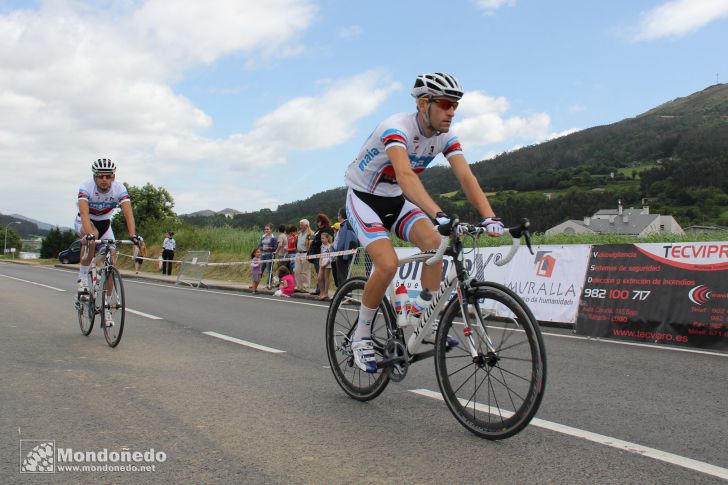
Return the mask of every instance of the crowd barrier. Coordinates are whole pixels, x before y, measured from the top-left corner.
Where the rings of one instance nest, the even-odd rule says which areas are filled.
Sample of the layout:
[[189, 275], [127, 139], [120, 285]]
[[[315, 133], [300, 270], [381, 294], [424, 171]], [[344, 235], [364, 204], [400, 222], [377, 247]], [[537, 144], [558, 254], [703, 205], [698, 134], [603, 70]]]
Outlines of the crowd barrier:
[[[570, 326], [580, 335], [685, 346], [728, 350], [728, 242], [686, 242], [682, 243], [646, 243], [611, 245], [535, 245], [533, 255], [522, 248], [507, 266], [497, 266], [493, 263], [505, 256], [511, 246], [479, 248], [465, 254], [465, 267], [473, 277], [503, 284], [519, 295], [529, 306], [538, 320]], [[396, 276], [396, 285], [403, 284], [414, 299], [420, 290], [421, 261], [401, 266]], [[364, 251], [351, 250], [331, 253], [332, 256], [357, 254], [349, 268], [349, 275], [369, 276], [372, 268], [371, 262]], [[221, 263], [197, 262], [200, 267], [251, 264], [247, 261]], [[417, 248], [394, 248], [400, 257], [414, 253]], [[451, 261], [446, 258], [444, 262], [443, 278]], [[307, 259], [321, 258], [317, 254]], [[272, 259], [276, 262], [290, 259]]]

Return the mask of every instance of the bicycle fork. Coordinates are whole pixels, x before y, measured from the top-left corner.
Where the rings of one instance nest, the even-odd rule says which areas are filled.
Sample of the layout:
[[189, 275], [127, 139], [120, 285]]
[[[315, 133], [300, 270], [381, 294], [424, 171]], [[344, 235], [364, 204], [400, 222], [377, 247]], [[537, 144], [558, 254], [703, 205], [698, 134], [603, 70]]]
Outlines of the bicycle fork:
[[461, 288], [457, 287], [457, 297], [460, 301], [461, 313], [464, 324], [463, 333], [469, 352], [474, 360], [479, 358], [479, 347], [474, 339], [473, 332], [478, 332], [485, 343], [486, 349], [486, 354], [494, 354], [496, 349], [488, 333], [480, 312], [474, 312], [474, 320], [469, 311], [469, 305], [467, 298], [463, 298]]

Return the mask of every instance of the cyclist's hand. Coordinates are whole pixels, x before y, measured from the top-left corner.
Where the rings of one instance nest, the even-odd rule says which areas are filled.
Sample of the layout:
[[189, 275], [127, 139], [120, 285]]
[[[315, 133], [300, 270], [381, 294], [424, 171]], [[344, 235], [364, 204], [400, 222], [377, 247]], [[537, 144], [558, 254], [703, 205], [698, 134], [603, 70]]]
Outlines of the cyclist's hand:
[[134, 235], [130, 237], [131, 242], [137, 246], [140, 246], [143, 241], [143, 238], [140, 236]]
[[443, 212], [438, 212], [435, 216], [435, 220], [437, 224], [442, 226], [447, 225], [451, 223], [451, 220], [449, 216]]
[[480, 225], [485, 228], [487, 235], [491, 237], [499, 237], [503, 235], [504, 231], [504, 226], [500, 218], [494, 217], [489, 217], [484, 220]]
[[92, 241], [96, 239], [96, 238], [95, 234], [92, 233], [85, 235], [84, 239], [88, 241]]

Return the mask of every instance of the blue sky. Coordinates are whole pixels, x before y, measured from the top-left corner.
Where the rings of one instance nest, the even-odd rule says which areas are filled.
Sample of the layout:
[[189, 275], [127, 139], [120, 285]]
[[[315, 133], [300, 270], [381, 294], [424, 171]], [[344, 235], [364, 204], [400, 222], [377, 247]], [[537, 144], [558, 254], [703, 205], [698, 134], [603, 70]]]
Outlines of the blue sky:
[[728, 80], [728, 0], [652, 0], [611, 2], [498, 0], [352, 2], [301, 0], [175, 2], [162, 0], [129, 0], [94, 2], [63, 0], [36, 2], [0, 1], [0, 210], [70, 227], [75, 212], [75, 194], [93, 159], [107, 155], [119, 163], [118, 180], [165, 187], [174, 195], [177, 213], [231, 207], [246, 212], [297, 200], [343, 184], [344, 171], [373, 127], [391, 113], [415, 110], [409, 91], [417, 73], [434, 71], [455, 73], [466, 90], [453, 130], [461, 138], [467, 159], [474, 161], [581, 129], [615, 122], [716, 83]]

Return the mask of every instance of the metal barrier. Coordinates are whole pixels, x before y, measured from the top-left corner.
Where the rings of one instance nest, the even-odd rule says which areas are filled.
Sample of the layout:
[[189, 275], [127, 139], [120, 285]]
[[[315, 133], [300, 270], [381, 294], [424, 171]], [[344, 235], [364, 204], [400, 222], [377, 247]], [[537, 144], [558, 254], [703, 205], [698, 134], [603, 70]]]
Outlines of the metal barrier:
[[184, 255], [175, 285], [183, 283], [196, 288], [199, 288], [208, 262], [209, 261], [210, 251], [187, 251]]
[[372, 270], [373, 264], [368, 254], [364, 248], [360, 247], [357, 252], [352, 262], [349, 267], [348, 278], [355, 276], [363, 276], [367, 279], [370, 275]]

